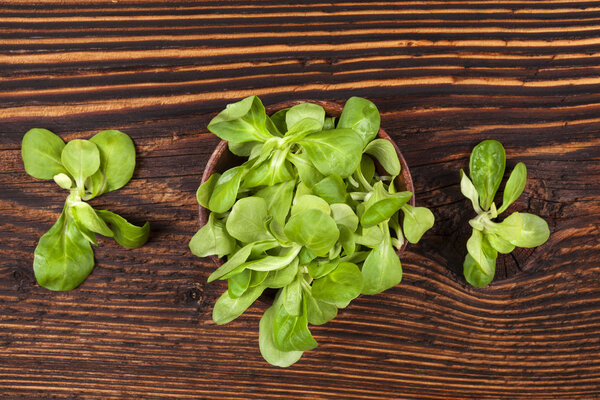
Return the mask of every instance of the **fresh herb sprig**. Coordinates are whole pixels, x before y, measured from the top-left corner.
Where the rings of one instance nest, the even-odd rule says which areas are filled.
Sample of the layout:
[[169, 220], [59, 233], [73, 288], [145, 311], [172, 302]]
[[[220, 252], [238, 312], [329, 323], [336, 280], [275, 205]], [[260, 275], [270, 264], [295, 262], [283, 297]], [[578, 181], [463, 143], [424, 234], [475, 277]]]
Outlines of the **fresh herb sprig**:
[[22, 140], [22, 156], [26, 172], [33, 177], [46, 180], [53, 179], [60, 187], [69, 191], [62, 213], [57, 221], [46, 234], [41, 237], [35, 250], [33, 267], [37, 283], [50, 290], [70, 290], [79, 286], [92, 271], [94, 264], [93, 252], [90, 244], [97, 245], [96, 234], [114, 238], [121, 245], [128, 248], [137, 248], [147, 241], [149, 233], [149, 222], [140, 227], [131, 224], [122, 217], [107, 210], [94, 210], [87, 202], [97, 196], [123, 187], [131, 179], [135, 166], [135, 150], [132, 140], [124, 133], [114, 130], [101, 131], [88, 140], [75, 139], [66, 144], [61, 138], [48, 130], [35, 128], [27, 132]]
[[501, 143], [494, 140], [486, 140], [476, 145], [471, 154], [469, 166], [470, 178], [461, 169], [461, 191], [471, 202], [477, 216], [468, 222], [474, 230], [467, 242], [467, 253], [463, 265], [464, 275], [467, 282], [476, 287], [486, 286], [493, 280], [498, 253], [509, 254], [517, 247], [531, 248], [536, 247], [546, 242], [550, 234], [547, 223], [540, 217], [532, 214], [515, 212], [501, 222], [493, 221], [513, 203], [522, 193], [526, 185], [527, 173], [525, 165], [520, 161], [512, 171], [505, 185], [501, 207], [497, 208], [493, 200], [504, 175], [506, 162], [505, 151]]
[[[207, 223], [195, 234], [189, 245], [192, 252], [199, 257], [214, 255], [227, 258], [226, 262], [211, 274], [208, 280], [227, 279], [228, 289], [215, 303], [212, 319], [218, 324], [228, 323], [239, 316], [268, 288], [278, 290], [273, 304], [264, 314], [259, 325], [259, 342], [261, 354], [271, 364], [285, 368], [299, 360], [304, 351], [317, 347], [307, 324], [320, 325], [332, 319], [355, 298], [361, 294], [375, 294], [397, 285], [402, 277], [401, 263], [396, 253], [406, 239], [413, 244], [434, 224], [434, 216], [427, 208], [410, 206], [411, 191], [396, 192], [394, 180], [400, 173], [401, 167], [395, 148], [388, 140], [376, 139], [380, 123], [380, 115], [375, 105], [366, 99], [355, 97], [348, 100], [337, 123], [320, 105], [303, 103], [267, 116], [259, 97], [253, 96], [228, 106], [209, 123], [208, 129], [227, 142], [231, 152], [249, 160], [220, 174], [215, 172], [197, 191], [197, 202], [211, 211]], [[384, 176], [377, 173], [375, 160], [384, 169]]]

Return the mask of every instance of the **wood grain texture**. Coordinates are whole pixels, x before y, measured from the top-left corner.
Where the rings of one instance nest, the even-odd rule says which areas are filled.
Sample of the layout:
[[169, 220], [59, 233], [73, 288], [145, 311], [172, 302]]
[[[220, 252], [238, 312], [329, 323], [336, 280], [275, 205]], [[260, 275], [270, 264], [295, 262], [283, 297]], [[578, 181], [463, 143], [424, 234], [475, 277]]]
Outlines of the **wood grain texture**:
[[[599, 399], [600, 392], [600, 1], [449, 0], [307, 2], [303, 1], [12, 1], [0, 1], [0, 340], [0, 397], [10, 399], [57, 398], [121, 399]], [[212, 306], [225, 285], [205, 282], [214, 265], [191, 255], [186, 244], [198, 227], [194, 193], [210, 153], [219, 140], [206, 131], [208, 120], [228, 103], [250, 94], [259, 94], [266, 105], [297, 98], [342, 101], [352, 95], [368, 97], [380, 107], [383, 126], [400, 147], [411, 169], [419, 204], [432, 208], [437, 223], [420, 244], [410, 246], [403, 258], [404, 280], [398, 287], [377, 296], [362, 296], [330, 323], [312, 329], [320, 346], [288, 370], [271, 367], [261, 359], [258, 349], [258, 321], [267, 304], [257, 303], [242, 318], [222, 327], [211, 322]], [[85, 138], [102, 129], [121, 129], [135, 140], [139, 161], [132, 181], [124, 188], [94, 200], [92, 205], [116, 211], [137, 224], [149, 219], [153, 233], [146, 247], [128, 251], [103, 238], [95, 250], [96, 268], [77, 290], [55, 294], [36, 285], [31, 266], [37, 240], [57, 219], [66, 195], [54, 183], [37, 181], [24, 172], [20, 155], [21, 136], [32, 127], [48, 128], [66, 139]], [[481, 290], [467, 286], [460, 274], [471, 212], [459, 189], [459, 168], [466, 168], [471, 147], [485, 138], [500, 139], [506, 148], [509, 168], [523, 160], [530, 176], [524, 193], [512, 209], [537, 213], [548, 221], [552, 234], [546, 245], [501, 257], [495, 283]]]

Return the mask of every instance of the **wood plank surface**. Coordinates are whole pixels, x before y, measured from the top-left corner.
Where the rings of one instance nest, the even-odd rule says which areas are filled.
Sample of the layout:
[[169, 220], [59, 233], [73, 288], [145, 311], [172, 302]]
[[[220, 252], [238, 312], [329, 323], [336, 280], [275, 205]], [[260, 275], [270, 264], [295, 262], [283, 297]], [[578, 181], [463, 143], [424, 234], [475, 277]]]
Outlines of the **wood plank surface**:
[[[0, 351], [0, 398], [13, 399], [188, 399], [600, 399], [600, 1], [463, 0], [359, 1], [48, 1], [0, 0]], [[207, 160], [218, 140], [205, 129], [211, 118], [228, 103], [251, 94], [258, 94], [266, 105], [289, 99], [318, 99], [342, 102], [352, 95], [368, 97], [381, 109], [383, 126], [401, 148], [414, 178], [417, 204], [432, 208], [437, 223], [418, 245], [411, 245], [403, 256], [404, 282], [379, 296], [361, 296], [330, 323], [312, 329], [320, 346], [288, 369], [266, 365], [258, 351], [258, 319], [268, 305], [260, 301], [242, 317], [222, 327], [211, 322], [212, 306], [225, 285], [205, 282], [215, 265], [191, 255], [186, 244], [198, 227], [198, 210], [194, 195]], [[129, 251], [104, 238], [95, 250], [96, 268], [77, 290], [57, 294], [37, 286], [32, 270], [33, 252], [39, 238], [57, 219], [66, 195], [52, 182], [39, 181], [24, 173], [19, 142], [28, 128], [48, 128], [65, 139], [85, 138], [102, 129], [120, 129], [134, 138], [138, 155], [135, 176], [126, 187], [93, 200], [91, 204], [117, 212], [136, 223], [150, 221], [152, 233], [146, 246]], [[505, 144], [508, 169], [523, 160], [530, 176], [524, 193], [511, 209], [536, 213], [548, 221], [552, 234], [546, 245], [500, 257], [497, 278], [488, 288], [471, 288], [461, 277], [471, 212], [459, 189], [459, 168], [466, 168], [471, 147], [489, 137]]]

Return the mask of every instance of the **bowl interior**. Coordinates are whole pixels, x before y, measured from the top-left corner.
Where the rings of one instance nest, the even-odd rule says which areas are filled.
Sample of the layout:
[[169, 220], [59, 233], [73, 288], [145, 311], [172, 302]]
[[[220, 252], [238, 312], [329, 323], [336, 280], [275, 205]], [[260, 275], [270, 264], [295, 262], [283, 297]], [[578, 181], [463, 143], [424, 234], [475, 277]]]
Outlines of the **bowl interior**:
[[[217, 146], [208, 161], [202, 177], [201, 183], [203, 183], [215, 172], [221, 173], [244, 162], [244, 158], [236, 156], [228, 150], [227, 142], [222, 140]], [[378, 133], [378, 137], [388, 140], [392, 143], [396, 151], [401, 164], [401, 173], [395, 180], [395, 184], [398, 191], [403, 191], [407, 190], [414, 193], [409, 202], [414, 207], [415, 203], [414, 188], [411, 175], [408, 166], [397, 145], [385, 131], [381, 127]], [[295, 100], [278, 103], [266, 108], [267, 114], [271, 115], [279, 110], [291, 107], [295, 105], [308, 102], [320, 105], [324, 108], [328, 116], [339, 117], [341, 114], [343, 106], [337, 103], [327, 101], [309, 100]], [[201, 227], [208, 221], [209, 211], [200, 205], [199, 210], [199, 216]], [[405, 249], [408, 243], [405, 239], [403, 246], [398, 251], [398, 255]], [[378, 172], [383, 175], [383, 168], [375, 162]], [[219, 264], [222, 263], [215, 255], [212, 260]]]

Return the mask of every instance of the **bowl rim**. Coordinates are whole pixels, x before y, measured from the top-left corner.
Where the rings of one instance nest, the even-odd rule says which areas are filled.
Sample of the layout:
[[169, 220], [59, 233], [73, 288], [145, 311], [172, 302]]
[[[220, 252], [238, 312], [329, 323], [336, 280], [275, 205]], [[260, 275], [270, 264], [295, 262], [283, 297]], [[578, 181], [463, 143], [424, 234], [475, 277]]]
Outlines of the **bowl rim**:
[[[322, 106], [325, 110], [327, 116], [332, 116], [339, 118], [344, 106], [336, 102], [323, 100], [300, 99], [283, 101], [266, 107], [266, 112], [269, 116], [280, 110], [304, 103], [312, 103]], [[415, 206], [415, 192], [411, 174], [407, 163], [398, 146], [385, 130], [380, 126], [377, 136], [391, 142], [398, 156], [401, 166], [401, 175], [407, 190], [413, 193], [409, 201], [410, 205]], [[226, 140], [220, 140], [208, 160], [202, 175], [200, 184], [206, 182], [215, 171], [219, 160], [224, 156], [236, 157], [229, 151]], [[199, 204], [199, 213], [200, 227], [204, 226], [208, 220], [209, 210]], [[395, 252], [399, 255], [405, 250], [408, 245], [407, 237], [404, 237], [404, 244]], [[210, 257], [218, 266], [224, 262], [215, 255]]]

